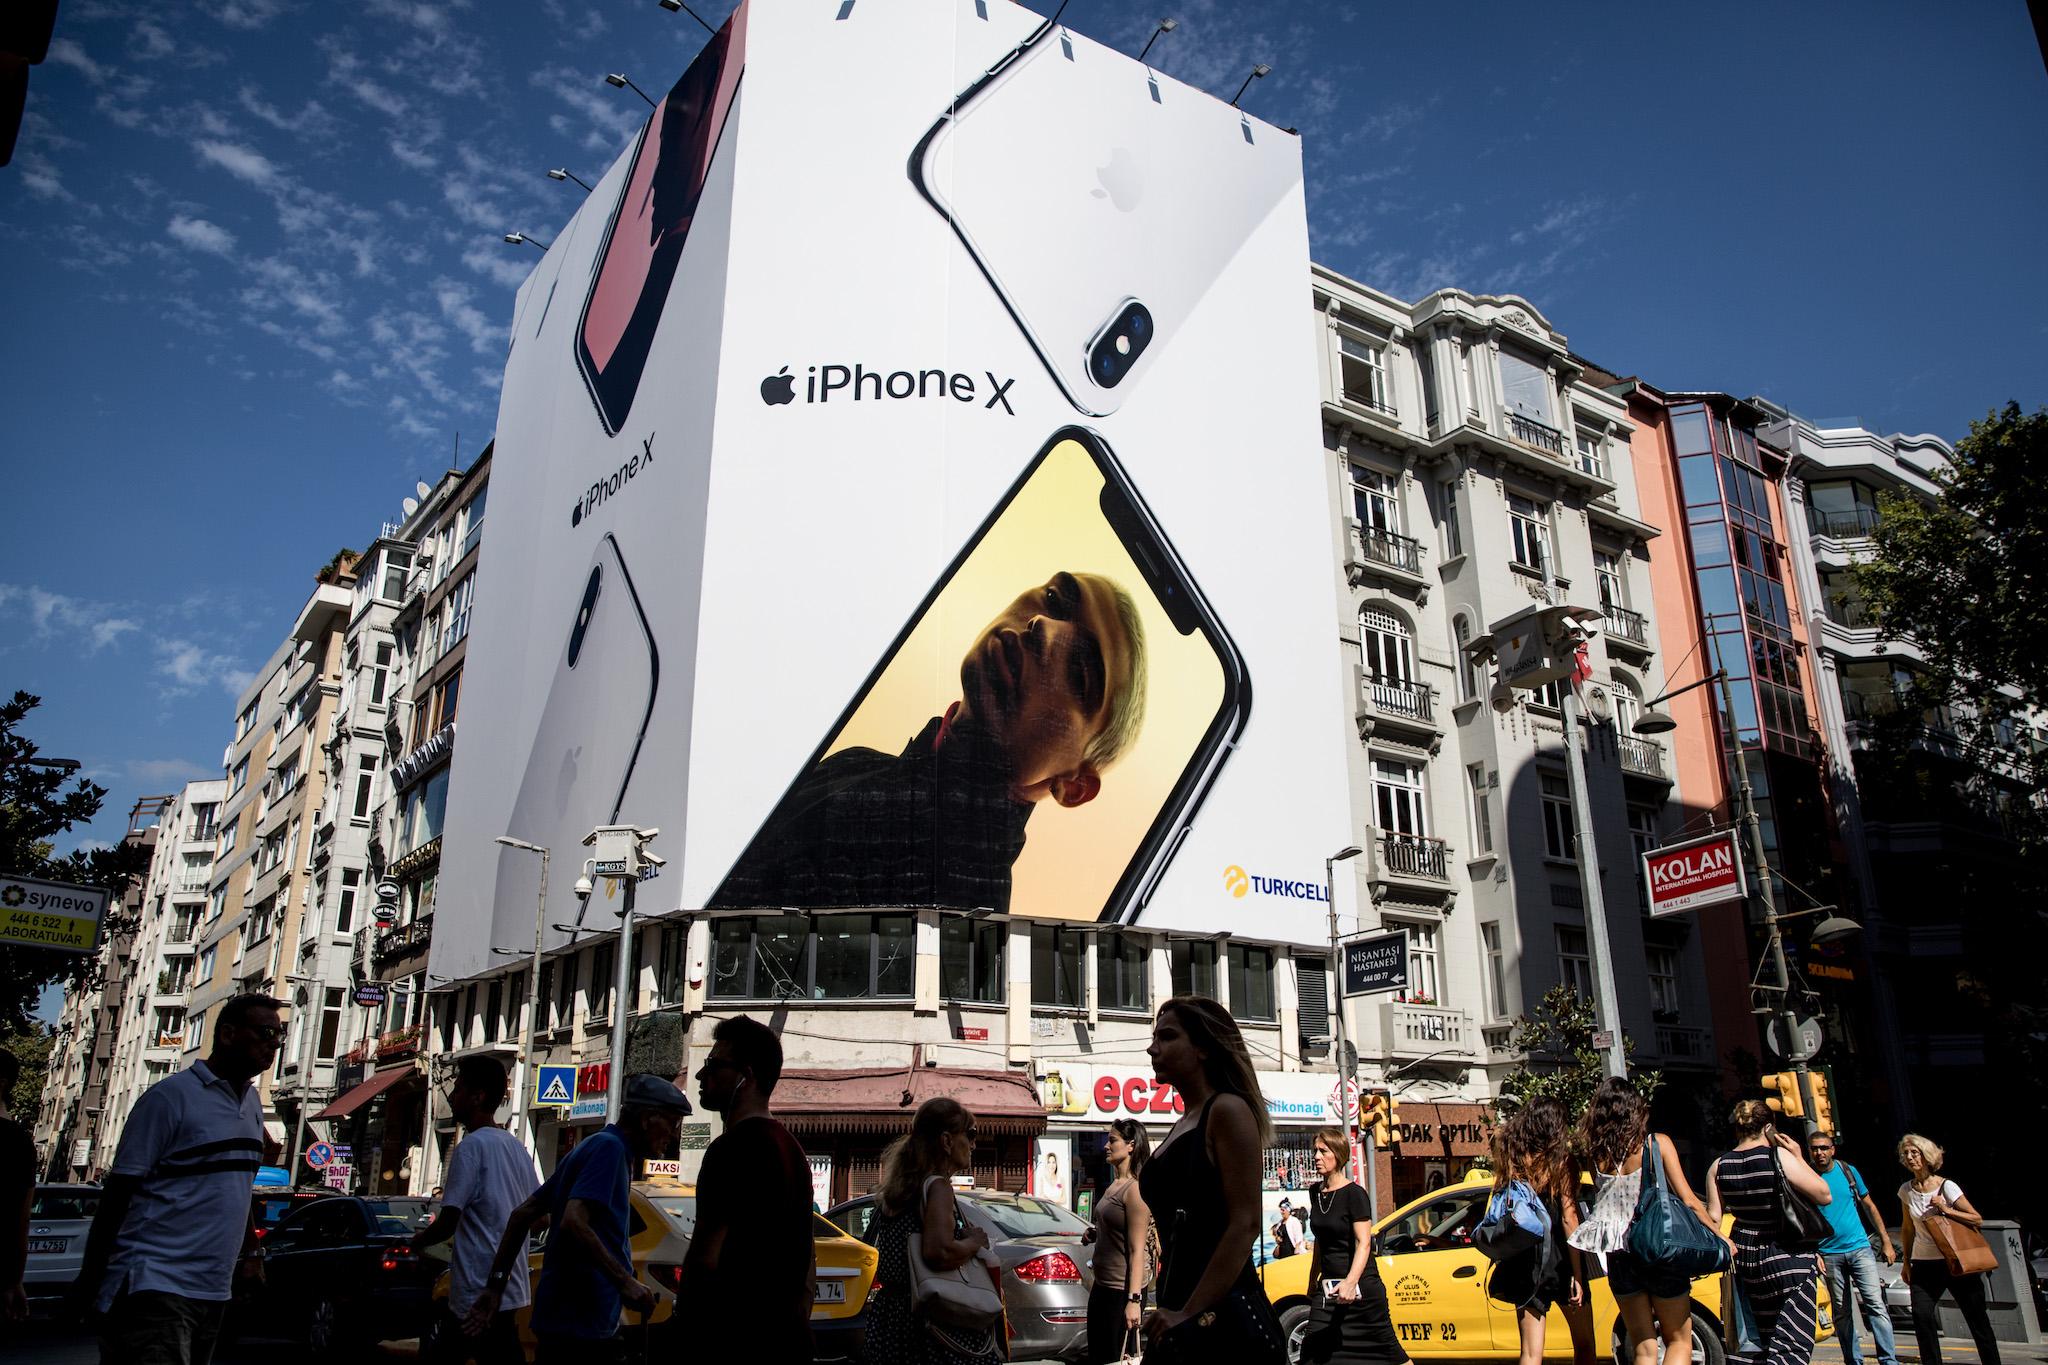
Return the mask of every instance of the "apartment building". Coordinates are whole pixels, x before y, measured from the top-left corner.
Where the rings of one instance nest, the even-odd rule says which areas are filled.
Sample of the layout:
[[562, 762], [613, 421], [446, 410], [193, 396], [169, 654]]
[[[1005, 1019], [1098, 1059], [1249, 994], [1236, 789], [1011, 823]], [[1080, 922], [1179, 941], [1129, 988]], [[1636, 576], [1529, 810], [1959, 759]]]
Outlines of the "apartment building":
[[140, 891], [129, 971], [131, 984], [116, 1038], [99, 1141], [109, 1157], [116, 1150], [128, 1115], [141, 1093], [182, 1065], [187, 1005], [218, 840], [218, 816], [227, 788], [223, 779], [192, 782], [166, 801], [156, 819], [157, 836], [151, 863]]

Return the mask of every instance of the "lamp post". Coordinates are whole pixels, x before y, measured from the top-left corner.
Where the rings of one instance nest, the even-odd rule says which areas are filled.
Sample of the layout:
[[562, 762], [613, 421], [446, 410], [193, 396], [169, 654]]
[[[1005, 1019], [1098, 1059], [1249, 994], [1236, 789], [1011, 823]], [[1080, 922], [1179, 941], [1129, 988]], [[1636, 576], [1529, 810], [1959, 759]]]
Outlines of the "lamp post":
[[[1760, 822], [1754, 804], [1746, 754], [1736, 722], [1732, 686], [1725, 666], [1692, 683], [1668, 691], [1649, 701], [1633, 728], [1640, 734], [1661, 734], [1677, 729], [1677, 721], [1668, 713], [1649, 709], [1681, 694], [1718, 681], [1729, 746], [1734, 755], [1739, 823], [1743, 826], [1756, 874], [1755, 881], [1761, 896], [1768, 952], [1776, 977], [1777, 1008], [1774, 1012], [1786, 1054], [1796, 1076], [1803, 1109], [1810, 1117], [1815, 1109], [1808, 1063], [1810, 1056], [1800, 1054], [1797, 1018], [1791, 1007], [1791, 980], [1783, 943], [1782, 920], [1815, 912], [1806, 910], [1783, 916], [1778, 911]], [[1819, 924], [1813, 941], [1822, 942], [1860, 933], [1860, 925], [1844, 917], [1832, 916]]]
[[513, 1088], [515, 1099], [514, 1117], [531, 1155], [538, 1159], [537, 1142], [530, 1119], [526, 1091], [537, 1021], [539, 984], [547, 899], [550, 849], [509, 836], [500, 836], [493, 842], [540, 856], [541, 868], [534, 938], [530, 965], [525, 1020]]
[[287, 975], [286, 980], [294, 984], [312, 983], [313, 989], [309, 999], [311, 1019], [304, 1024], [299, 1063], [298, 1104], [294, 1127], [294, 1136], [287, 1167], [288, 1185], [296, 1185], [298, 1167], [302, 1152], [309, 1105], [310, 1076], [312, 1065], [313, 1035], [317, 1032], [324, 1009], [324, 974], [311, 977], [300, 975]]
[[[1345, 1021], [1347, 996], [1344, 987], [1344, 966], [1334, 899], [1334, 865], [1356, 857], [1365, 852], [1361, 846], [1349, 845], [1325, 858], [1325, 888], [1331, 963], [1336, 975], [1333, 1038], [1339, 1081], [1340, 1124], [1349, 1127], [1352, 1121], [1352, 1102], [1356, 1063], [1347, 1050]], [[1364, 1167], [1370, 1205], [1377, 1212], [1376, 1163], [1372, 1148], [1370, 1129], [1364, 1133]]]
[[643, 868], [659, 869], [665, 861], [646, 847], [659, 833], [659, 829], [615, 825], [600, 827], [583, 840], [596, 851], [576, 885], [577, 895], [586, 897], [594, 888], [591, 874], [625, 883], [617, 950], [612, 1005], [611, 1053], [607, 1101], [607, 1121], [617, 1121], [622, 1104], [629, 1002], [635, 926], [635, 895], [639, 878], [653, 874]]

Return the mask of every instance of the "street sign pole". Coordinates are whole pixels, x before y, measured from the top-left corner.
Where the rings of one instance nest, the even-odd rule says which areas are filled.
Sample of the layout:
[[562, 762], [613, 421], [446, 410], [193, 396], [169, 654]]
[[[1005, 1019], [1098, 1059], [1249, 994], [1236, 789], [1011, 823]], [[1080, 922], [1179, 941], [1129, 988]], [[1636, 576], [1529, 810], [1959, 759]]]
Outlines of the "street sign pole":
[[[1357, 856], [1364, 851], [1358, 846], [1348, 846], [1325, 859], [1325, 882], [1330, 958], [1335, 978], [1333, 1028], [1334, 1059], [1339, 1076], [1340, 1111], [1347, 1125], [1351, 1120], [1349, 1110], [1355, 1079], [1355, 1052], [1347, 1051], [1345, 1020], [1348, 1004], [1345, 988], [1345, 967], [1334, 900], [1334, 865]], [[1369, 1187], [1375, 1218], [1378, 1214], [1376, 1195]]]

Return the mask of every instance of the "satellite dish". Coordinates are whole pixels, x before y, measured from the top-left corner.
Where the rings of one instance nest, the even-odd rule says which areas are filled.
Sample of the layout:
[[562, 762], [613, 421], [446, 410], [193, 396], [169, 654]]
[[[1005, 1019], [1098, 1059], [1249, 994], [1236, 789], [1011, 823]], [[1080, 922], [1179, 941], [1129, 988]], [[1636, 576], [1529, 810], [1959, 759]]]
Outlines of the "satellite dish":
[[1585, 703], [1589, 714], [1598, 722], [1605, 723], [1612, 719], [1614, 712], [1613, 698], [1609, 688], [1599, 684], [1590, 684], [1584, 690]]
[[415, 498], [407, 497], [402, 500], [402, 509], [408, 517], [417, 511], [419, 504]]
[[416, 484], [416, 493], [419, 498], [424, 499], [428, 496], [431, 490], [429, 485], [424, 481], [418, 481]]

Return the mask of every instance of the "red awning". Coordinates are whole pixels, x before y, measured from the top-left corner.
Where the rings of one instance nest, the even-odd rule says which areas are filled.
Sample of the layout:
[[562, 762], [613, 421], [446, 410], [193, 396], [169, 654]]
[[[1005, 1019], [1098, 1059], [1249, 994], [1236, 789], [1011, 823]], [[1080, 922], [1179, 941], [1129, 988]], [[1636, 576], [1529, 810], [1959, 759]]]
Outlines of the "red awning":
[[1030, 1075], [1019, 1072], [920, 1067], [784, 1070], [770, 1102], [771, 1112], [793, 1130], [904, 1132], [921, 1103], [936, 1096], [950, 1096], [973, 1112], [984, 1132], [1037, 1133], [1045, 1128], [1045, 1109]]
[[337, 1098], [325, 1108], [310, 1116], [313, 1121], [346, 1117], [405, 1077], [415, 1074], [414, 1068], [410, 1064], [381, 1070]]

